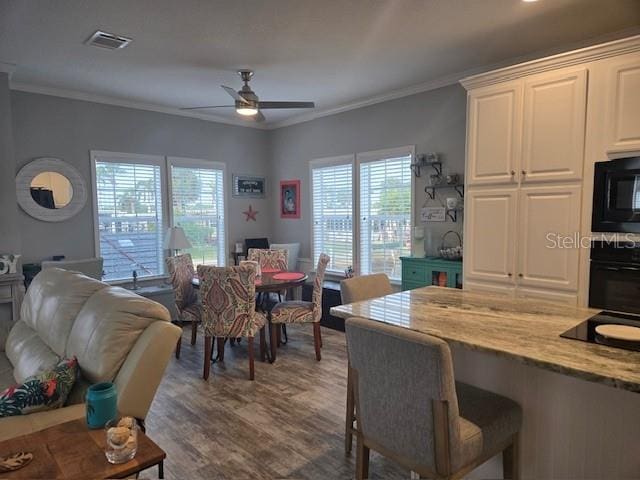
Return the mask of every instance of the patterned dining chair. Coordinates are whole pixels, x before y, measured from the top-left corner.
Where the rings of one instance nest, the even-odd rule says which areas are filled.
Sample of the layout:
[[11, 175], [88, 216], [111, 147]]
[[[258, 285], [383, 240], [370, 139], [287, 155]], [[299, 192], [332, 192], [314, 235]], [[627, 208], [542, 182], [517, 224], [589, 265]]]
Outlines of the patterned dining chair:
[[200, 288], [203, 307], [202, 325], [205, 337], [205, 345], [203, 379], [207, 380], [210, 373], [211, 356], [213, 337], [218, 339], [219, 360], [224, 360], [220, 357], [221, 345], [224, 349], [224, 339], [247, 337], [249, 358], [250, 380], [254, 380], [254, 345], [253, 340], [256, 332], [260, 332], [260, 357], [264, 361], [266, 350], [266, 342], [264, 330], [266, 319], [264, 314], [255, 310], [255, 292], [256, 270], [250, 266], [218, 267], [198, 265], [197, 269], [200, 280]]
[[[172, 286], [174, 293], [176, 307], [178, 314], [178, 319], [181, 326], [186, 322], [191, 322], [191, 346], [196, 343], [198, 325], [201, 323], [202, 313], [202, 306], [198, 301], [197, 293], [192, 284], [195, 273], [192, 258], [190, 254], [184, 254], [178, 256], [166, 258], [166, 263]], [[181, 338], [179, 338], [176, 348], [176, 357], [180, 358]]]
[[276, 352], [277, 336], [276, 331], [273, 325], [296, 323], [312, 323], [314, 331], [314, 342], [316, 358], [319, 362], [321, 359], [321, 354], [320, 350], [321, 346], [320, 320], [322, 316], [322, 301], [323, 281], [327, 266], [330, 260], [329, 256], [323, 253], [319, 257], [314, 283], [312, 298], [312, 302], [300, 301], [288, 301], [277, 303], [271, 311], [270, 320], [271, 352], [273, 362], [276, 358]]
[[279, 250], [263, 249], [252, 249], [254, 248], [248, 250], [248, 256], [247, 260], [253, 261], [257, 261], [261, 268], [262, 269], [269, 269], [282, 271], [286, 271], [288, 266], [288, 251], [283, 249]]

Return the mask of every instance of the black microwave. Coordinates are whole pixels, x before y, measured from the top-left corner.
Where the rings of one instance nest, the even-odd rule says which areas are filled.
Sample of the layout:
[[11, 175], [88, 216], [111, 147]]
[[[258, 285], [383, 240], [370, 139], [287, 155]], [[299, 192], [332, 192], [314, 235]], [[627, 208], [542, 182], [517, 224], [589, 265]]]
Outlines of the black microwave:
[[640, 157], [630, 157], [595, 163], [592, 221], [592, 232], [621, 232], [640, 233]]

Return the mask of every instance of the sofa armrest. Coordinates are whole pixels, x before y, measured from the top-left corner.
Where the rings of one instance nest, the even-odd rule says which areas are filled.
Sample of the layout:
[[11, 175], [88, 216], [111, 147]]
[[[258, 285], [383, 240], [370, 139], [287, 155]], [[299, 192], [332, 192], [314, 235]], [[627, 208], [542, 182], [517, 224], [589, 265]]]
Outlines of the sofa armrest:
[[144, 419], [148, 412], [167, 365], [176, 346], [177, 341], [182, 332], [180, 328], [168, 322], [162, 321], [157, 321], [150, 324], [140, 336], [127, 356], [114, 381], [118, 392], [118, 410], [123, 415], [128, 415], [140, 419]]
[[81, 418], [85, 418], [85, 404], [77, 404], [61, 408], [28, 414], [0, 418], [0, 441], [7, 440], [16, 437], [43, 430], [52, 426]]

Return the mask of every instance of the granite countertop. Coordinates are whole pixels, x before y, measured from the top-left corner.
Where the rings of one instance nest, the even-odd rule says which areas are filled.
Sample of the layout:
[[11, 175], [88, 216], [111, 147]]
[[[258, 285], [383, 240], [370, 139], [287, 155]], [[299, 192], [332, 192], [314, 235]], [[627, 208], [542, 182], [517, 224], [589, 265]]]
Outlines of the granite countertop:
[[357, 316], [387, 323], [438, 337], [452, 344], [457, 344], [467, 348], [496, 354], [527, 364], [621, 389], [640, 393], [640, 353], [627, 350], [562, 338], [560, 334], [600, 311], [535, 300], [519, 299], [487, 293], [474, 293], [456, 289], [436, 287], [426, 287], [365, 301], [331, 308], [331, 313], [336, 316], [346, 318]]

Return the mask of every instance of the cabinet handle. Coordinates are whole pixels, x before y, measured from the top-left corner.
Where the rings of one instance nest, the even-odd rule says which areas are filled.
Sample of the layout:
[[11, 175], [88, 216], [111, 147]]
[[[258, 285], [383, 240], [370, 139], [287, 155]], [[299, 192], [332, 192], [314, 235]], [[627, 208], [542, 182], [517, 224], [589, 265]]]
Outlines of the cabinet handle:
[[524, 276], [522, 275], [524, 274], [520, 273], [519, 272], [518, 277], [522, 278]]
[[521, 173], [524, 177], [527, 173], [525, 170], [522, 170]]
[[512, 177], [516, 175], [514, 174], [517, 173], [513, 170], [512, 169], [510, 173]]
[[508, 274], [508, 277], [512, 277], [512, 273], [510, 271]]

